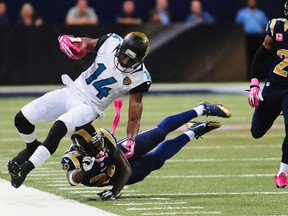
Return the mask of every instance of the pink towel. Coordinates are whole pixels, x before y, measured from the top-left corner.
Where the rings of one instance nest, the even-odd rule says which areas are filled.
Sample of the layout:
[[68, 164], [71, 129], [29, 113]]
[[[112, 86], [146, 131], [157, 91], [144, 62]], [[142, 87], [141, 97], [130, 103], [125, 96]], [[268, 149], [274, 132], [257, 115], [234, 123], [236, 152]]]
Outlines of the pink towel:
[[120, 114], [121, 114], [120, 112], [123, 104], [123, 100], [119, 99], [115, 99], [117, 100], [114, 100], [114, 107], [116, 111], [116, 113], [113, 120], [112, 125], [112, 134], [115, 135], [116, 130], [120, 121]]

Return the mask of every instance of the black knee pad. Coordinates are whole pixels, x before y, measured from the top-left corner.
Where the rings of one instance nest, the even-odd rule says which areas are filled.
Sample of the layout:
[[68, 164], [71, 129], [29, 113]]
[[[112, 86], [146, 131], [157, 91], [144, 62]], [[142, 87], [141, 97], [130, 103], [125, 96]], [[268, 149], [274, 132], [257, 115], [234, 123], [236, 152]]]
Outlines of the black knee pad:
[[14, 124], [17, 129], [20, 133], [26, 134], [30, 134], [35, 130], [35, 126], [28, 121], [21, 111], [19, 111], [16, 115], [14, 119]]

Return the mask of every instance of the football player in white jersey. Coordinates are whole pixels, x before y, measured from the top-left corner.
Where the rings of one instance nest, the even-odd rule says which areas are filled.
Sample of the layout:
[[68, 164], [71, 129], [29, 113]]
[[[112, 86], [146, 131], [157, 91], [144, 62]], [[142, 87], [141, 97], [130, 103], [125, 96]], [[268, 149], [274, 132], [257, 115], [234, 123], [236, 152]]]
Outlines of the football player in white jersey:
[[[145, 92], [147, 92], [151, 84], [151, 78], [149, 73], [146, 69], [143, 62], [149, 51], [150, 47], [150, 43], [146, 35], [140, 32], [132, 32], [126, 35], [124, 39], [114, 33], [108, 34], [96, 39], [75, 37], [66, 35], [63, 35], [58, 38], [61, 51], [65, 53], [69, 58], [76, 59], [76, 54], [80, 52], [79, 48], [72, 43], [84, 41], [87, 45], [88, 52], [96, 51], [97, 55], [92, 65], [85, 71], [74, 81], [66, 74], [62, 75], [62, 80], [66, 87], [48, 93], [24, 106], [15, 116], [15, 125], [22, 138], [26, 144], [26, 148], [17, 154], [18, 155], [8, 162], [8, 169], [11, 176], [11, 184], [16, 188], [20, 187], [29, 172], [40, 165], [49, 158], [56, 150], [61, 140], [66, 134], [70, 134], [74, 132], [79, 128], [90, 123], [96, 119], [103, 117], [105, 109], [116, 99], [125, 94], [130, 94], [127, 129], [127, 138], [123, 145], [128, 150], [125, 156], [128, 158], [134, 154], [134, 141], [139, 129], [142, 110], [142, 98]], [[54, 122], [46, 138], [42, 143], [37, 140], [35, 124], [42, 122], [50, 122]]]

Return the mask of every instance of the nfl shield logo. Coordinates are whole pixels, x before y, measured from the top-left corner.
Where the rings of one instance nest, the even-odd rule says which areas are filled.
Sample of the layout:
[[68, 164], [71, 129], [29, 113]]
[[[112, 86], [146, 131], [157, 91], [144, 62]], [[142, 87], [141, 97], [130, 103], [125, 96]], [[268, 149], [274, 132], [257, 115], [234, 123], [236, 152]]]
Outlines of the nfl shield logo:
[[281, 33], [276, 33], [276, 41], [283, 41], [283, 34]]

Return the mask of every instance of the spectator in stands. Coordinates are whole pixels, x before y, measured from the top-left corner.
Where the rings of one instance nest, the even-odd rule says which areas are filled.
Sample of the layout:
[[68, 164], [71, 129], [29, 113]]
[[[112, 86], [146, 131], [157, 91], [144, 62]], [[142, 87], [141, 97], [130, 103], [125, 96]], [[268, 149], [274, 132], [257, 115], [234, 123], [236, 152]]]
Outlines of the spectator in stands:
[[7, 15], [7, 10], [6, 3], [2, 1], [0, 3], [0, 27], [4, 26], [8, 26], [10, 25], [10, 21], [8, 16]]
[[136, 9], [135, 4], [133, 0], [125, 0], [123, 3], [122, 8], [122, 12], [117, 16], [116, 17], [116, 21], [118, 24], [129, 25], [138, 25], [142, 24], [142, 20], [138, 14], [136, 13]]
[[152, 22], [159, 23], [164, 25], [168, 25], [171, 23], [172, 19], [171, 12], [170, 14], [169, 7], [169, 1], [167, 0], [156, 0], [156, 7], [151, 10], [149, 14], [149, 21]]
[[76, 5], [70, 9], [69, 10], [66, 17], [66, 24], [69, 25], [97, 25], [99, 22], [98, 16], [93, 8], [88, 6], [88, 4], [87, 0], [77, 0]]
[[261, 44], [264, 39], [265, 35], [265, 27], [268, 21], [268, 19], [264, 11], [263, 11], [257, 7], [257, 0], [247, 0], [247, 3], [245, 7], [240, 9], [237, 13], [236, 18], [236, 23], [243, 25], [243, 28], [246, 35], [246, 39], [247, 61], [247, 78], [250, 79], [249, 68], [252, 62], [253, 57], [255, 53]]
[[17, 24], [21, 26], [37, 26], [37, 27], [42, 25], [43, 24], [43, 20], [38, 15], [35, 11], [33, 5], [29, 3], [24, 3], [21, 8], [20, 13], [20, 19], [19, 19]]
[[203, 11], [202, 6], [202, 4], [200, 0], [192, 0], [190, 4], [190, 9], [191, 13], [186, 17], [186, 22], [189, 23], [195, 24], [195, 25], [203, 23], [210, 23], [214, 22], [214, 19], [210, 13], [206, 11]]
[[257, 7], [257, 0], [247, 0], [247, 5], [243, 8], [238, 11], [237, 14], [236, 18], [236, 22], [243, 25], [245, 33], [248, 34], [260, 34], [264, 35], [265, 26], [268, 21], [268, 19], [264, 11], [263, 11]]

